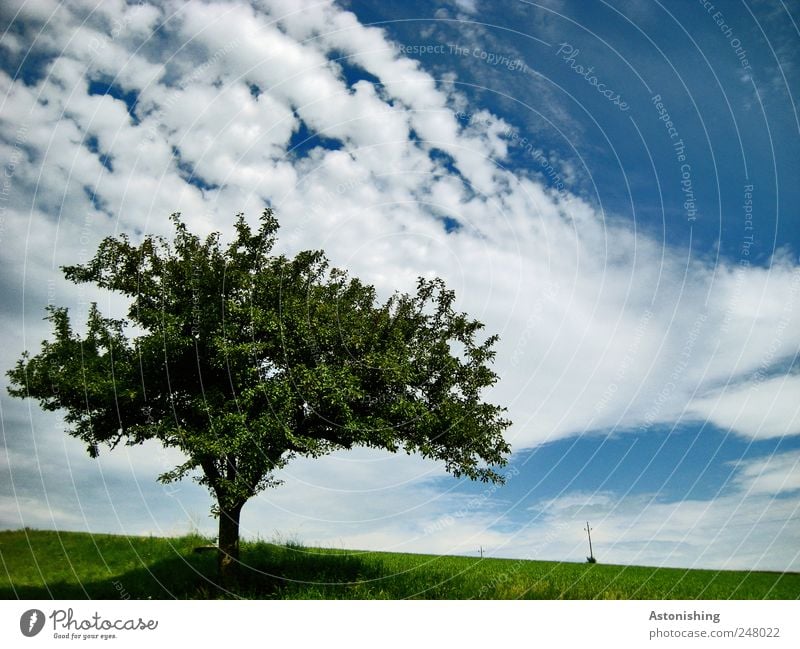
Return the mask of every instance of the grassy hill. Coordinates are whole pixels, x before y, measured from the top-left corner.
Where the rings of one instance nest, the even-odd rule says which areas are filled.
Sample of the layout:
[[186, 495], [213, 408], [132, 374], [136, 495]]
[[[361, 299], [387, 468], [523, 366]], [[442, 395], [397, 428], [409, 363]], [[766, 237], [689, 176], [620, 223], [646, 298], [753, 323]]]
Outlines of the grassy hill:
[[214, 583], [215, 561], [214, 553], [195, 553], [193, 549], [209, 542], [195, 535], [176, 538], [133, 537], [25, 530], [0, 532], [0, 598], [46, 598], [139, 599], [244, 597], [302, 599], [314, 598], [393, 599], [411, 598], [432, 599], [764, 599], [800, 599], [800, 573], [786, 573], [692, 570], [425, 555], [316, 549], [293, 544], [243, 543], [242, 560], [247, 566], [237, 593], [223, 593]]

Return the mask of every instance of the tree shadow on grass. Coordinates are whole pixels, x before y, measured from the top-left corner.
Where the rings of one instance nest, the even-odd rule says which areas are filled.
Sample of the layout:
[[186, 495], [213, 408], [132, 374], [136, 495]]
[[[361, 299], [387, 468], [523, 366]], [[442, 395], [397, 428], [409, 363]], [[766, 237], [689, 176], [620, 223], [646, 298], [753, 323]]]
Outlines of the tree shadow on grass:
[[99, 579], [49, 581], [44, 574], [45, 585], [16, 585], [12, 587], [0, 587], [0, 599], [173, 599], [266, 598], [352, 597], [364, 582], [370, 582], [380, 578], [380, 571], [374, 564], [368, 565], [355, 553], [341, 553], [305, 548], [298, 545], [280, 545], [259, 543], [244, 545], [241, 554], [240, 577], [236, 585], [228, 589], [218, 586], [216, 570], [216, 552], [175, 552], [174, 556]]
[[794, 574], [686, 570], [580, 564], [563, 564], [494, 559], [486, 561], [464, 557], [436, 557], [308, 548], [298, 544], [242, 543], [240, 579], [236, 587], [225, 590], [216, 583], [216, 552], [193, 552], [196, 547], [207, 544], [209, 540], [196, 536], [168, 539], [74, 534], [61, 536], [54, 532], [0, 532], [0, 599], [203, 599], [408, 599], [518, 599], [607, 598], [634, 599], [760, 599], [765, 598], [796, 599], [800, 590], [800, 575]]
[[[185, 556], [176, 552], [174, 557], [164, 559], [100, 579], [90, 579], [50, 580], [45, 572], [43, 579], [46, 585], [23, 585], [15, 584], [13, 588], [0, 588], [0, 599], [103, 599], [108, 600], [131, 599], [166, 599], [198, 596], [203, 589], [212, 583], [208, 580], [215, 572], [215, 561], [209, 556]], [[76, 571], [80, 572], [81, 565], [75, 564]]]
[[279, 545], [259, 544], [255, 548], [243, 550], [241, 574], [237, 591], [240, 596], [250, 597], [305, 598], [330, 598], [353, 597], [363, 590], [363, 584], [382, 578], [381, 569], [373, 562], [368, 563], [357, 553], [314, 549], [295, 544]]

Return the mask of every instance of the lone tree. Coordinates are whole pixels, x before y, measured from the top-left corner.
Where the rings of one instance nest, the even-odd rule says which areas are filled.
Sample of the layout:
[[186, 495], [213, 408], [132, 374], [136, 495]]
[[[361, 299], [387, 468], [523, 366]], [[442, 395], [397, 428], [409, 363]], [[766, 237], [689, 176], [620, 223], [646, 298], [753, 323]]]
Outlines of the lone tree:
[[295, 456], [318, 457], [336, 450], [362, 446], [413, 453], [443, 461], [451, 475], [502, 483], [494, 467], [504, 466], [509, 448], [502, 433], [510, 423], [502, 415], [504, 408], [481, 401], [481, 391], [498, 379], [489, 366], [497, 336], [476, 340], [483, 324], [453, 310], [454, 295], [440, 279], [418, 281], [415, 294], [396, 294], [381, 304], [374, 288], [329, 265], [322, 251], [302, 251], [293, 258], [271, 254], [279, 225], [271, 210], [265, 210], [255, 234], [240, 213], [233, 242], [224, 248], [218, 232], [203, 240], [188, 231], [179, 214], [174, 214], [175, 241], [148, 235], [137, 247], [125, 236], [105, 238], [89, 263], [62, 268], [67, 279], [119, 292], [131, 299], [127, 320], [105, 318], [92, 303], [84, 335], [75, 334], [66, 308], [47, 307], [55, 340], [43, 342], [41, 352], [33, 357], [26, 352], [9, 373], [12, 396], [36, 398], [45, 411], [64, 410], [70, 434], [86, 442], [90, 456], [97, 457], [100, 446], [135, 445], [153, 439], [183, 452], [187, 461], [158, 478], [169, 483], [191, 474], [217, 499], [212, 512], [219, 517], [219, 575], [223, 584], [234, 583], [238, 568], [240, 514], [248, 498], [277, 483], [275, 472]]

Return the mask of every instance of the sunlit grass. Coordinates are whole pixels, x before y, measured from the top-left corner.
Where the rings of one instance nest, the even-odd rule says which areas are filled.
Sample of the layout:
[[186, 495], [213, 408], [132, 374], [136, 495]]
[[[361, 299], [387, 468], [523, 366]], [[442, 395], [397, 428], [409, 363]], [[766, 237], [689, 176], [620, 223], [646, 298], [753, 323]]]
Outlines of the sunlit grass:
[[244, 597], [248, 598], [329, 599], [686, 599], [800, 599], [800, 574], [792, 573], [693, 570], [426, 555], [332, 550], [304, 547], [297, 543], [245, 542], [242, 546], [242, 577], [235, 592], [224, 591], [215, 584], [215, 554], [193, 552], [210, 541], [199, 536], [168, 538], [93, 535], [82, 533], [21, 530], [0, 533], [0, 598], [42, 599], [46, 598], [139, 599]]

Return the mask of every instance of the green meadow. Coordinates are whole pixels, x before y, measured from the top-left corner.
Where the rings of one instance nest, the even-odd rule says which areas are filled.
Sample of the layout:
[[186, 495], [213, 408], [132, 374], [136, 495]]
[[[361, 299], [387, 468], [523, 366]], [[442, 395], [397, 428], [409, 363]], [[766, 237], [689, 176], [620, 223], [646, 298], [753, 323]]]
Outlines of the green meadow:
[[233, 592], [219, 588], [215, 582], [216, 566], [214, 552], [195, 552], [196, 548], [210, 544], [208, 539], [192, 535], [175, 538], [137, 537], [64, 532], [23, 530], [0, 532], [0, 598], [49, 599], [157, 599], [182, 598], [353, 599], [800, 599], [800, 573], [698, 570], [518, 560], [340, 550], [312, 548], [293, 543], [243, 542], [241, 556], [244, 565], [239, 584]]

